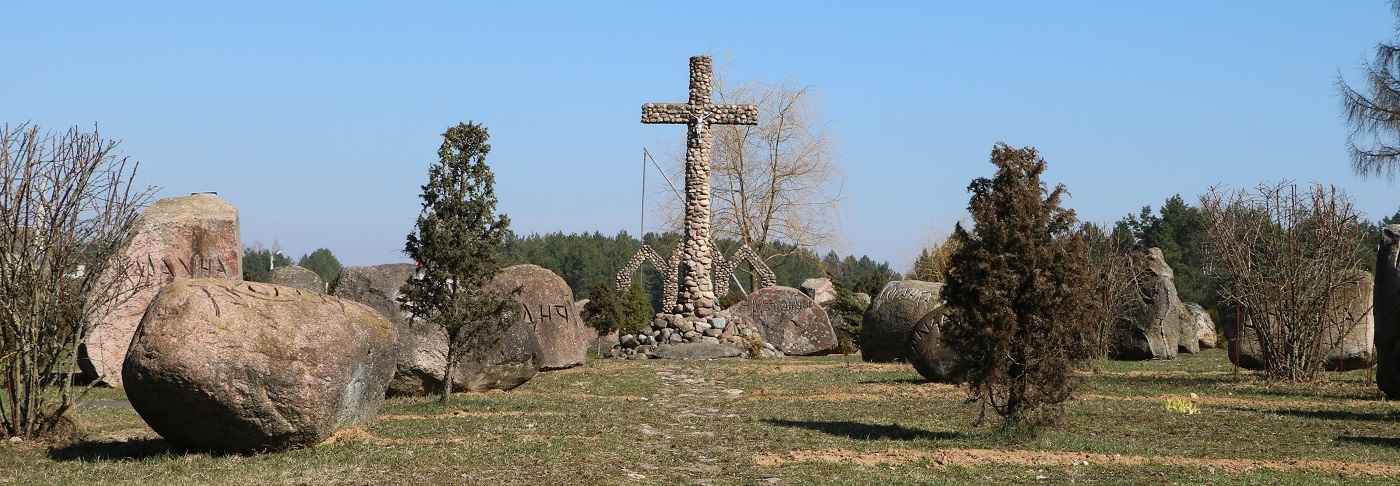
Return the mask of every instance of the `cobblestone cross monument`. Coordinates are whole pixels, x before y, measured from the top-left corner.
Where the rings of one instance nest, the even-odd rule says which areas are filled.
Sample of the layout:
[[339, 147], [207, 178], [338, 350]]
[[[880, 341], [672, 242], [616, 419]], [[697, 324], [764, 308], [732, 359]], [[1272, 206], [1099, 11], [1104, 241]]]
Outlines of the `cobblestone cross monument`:
[[710, 126], [716, 124], [739, 125], [756, 125], [758, 121], [758, 106], [745, 104], [712, 104], [713, 77], [711, 56], [690, 57], [689, 103], [647, 103], [642, 106], [642, 124], [687, 124], [688, 128], [685, 162], [685, 209], [683, 238], [678, 249], [677, 287], [676, 302], [671, 312], [688, 316], [707, 317], [715, 314], [718, 306], [713, 270], [716, 263], [723, 261], [723, 257], [713, 245], [710, 231], [711, 221], [710, 165], [712, 145]]

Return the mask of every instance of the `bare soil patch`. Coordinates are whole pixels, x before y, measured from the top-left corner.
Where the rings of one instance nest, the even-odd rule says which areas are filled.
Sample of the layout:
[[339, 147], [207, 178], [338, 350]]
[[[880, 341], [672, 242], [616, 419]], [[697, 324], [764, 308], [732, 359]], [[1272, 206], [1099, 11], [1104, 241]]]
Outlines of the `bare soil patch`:
[[515, 416], [546, 416], [559, 415], [555, 412], [539, 411], [499, 411], [473, 412], [462, 410], [449, 413], [429, 415], [379, 415], [375, 419], [390, 420], [432, 420], [458, 418], [506, 417]]
[[1307, 460], [1289, 461], [1219, 458], [1199, 458], [1176, 456], [1131, 456], [1076, 452], [981, 449], [952, 449], [918, 450], [893, 448], [880, 451], [861, 451], [839, 448], [828, 448], [756, 454], [753, 460], [761, 466], [777, 466], [794, 462], [829, 462], [852, 463], [864, 466], [894, 466], [926, 461], [941, 467], [952, 466], [977, 466], [995, 463], [1023, 466], [1060, 466], [1093, 465], [1130, 466], [1153, 464], [1219, 469], [1228, 472], [1244, 473], [1259, 469], [1269, 469], [1281, 471], [1303, 470], [1341, 473], [1350, 476], [1400, 476], [1400, 465], [1350, 462], [1331, 460]]

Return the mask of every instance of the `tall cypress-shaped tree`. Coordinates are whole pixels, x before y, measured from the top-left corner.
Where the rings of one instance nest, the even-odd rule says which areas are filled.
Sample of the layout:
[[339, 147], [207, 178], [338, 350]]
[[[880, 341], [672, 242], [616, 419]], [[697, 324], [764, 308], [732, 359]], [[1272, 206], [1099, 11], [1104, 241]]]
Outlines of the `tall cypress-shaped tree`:
[[970, 368], [970, 393], [982, 403], [981, 423], [989, 406], [1002, 416], [1004, 427], [1032, 429], [1055, 421], [1061, 412], [1060, 404], [1072, 395], [1072, 365], [1091, 356], [1092, 325], [1084, 310], [1093, 305], [1086, 249], [1082, 239], [1074, 232], [1075, 212], [1060, 207], [1060, 197], [1067, 191], [1062, 184], [1050, 192], [1039, 178], [1047, 164], [1033, 148], [1013, 149], [999, 142], [992, 152], [991, 161], [998, 169], [993, 179], [978, 178], [968, 187], [972, 195], [968, 208], [975, 225], [971, 233], [958, 224], [952, 237], [960, 244], [950, 260], [943, 294], [949, 314], [942, 338], [951, 349], [961, 350]]
[[439, 162], [429, 167], [429, 183], [422, 187], [422, 208], [413, 232], [408, 235], [405, 251], [421, 267], [401, 288], [401, 306], [414, 317], [438, 325], [446, 331], [448, 342], [441, 400], [447, 402], [453, 387], [453, 370], [459, 360], [484, 360], [486, 350], [498, 343], [506, 328], [514, 322], [517, 306], [509, 295], [486, 287], [499, 272], [497, 252], [509, 224], [508, 216], [495, 214], [494, 176], [484, 161], [489, 149], [487, 128], [475, 123], [458, 124], [443, 134], [444, 140], [438, 152]]

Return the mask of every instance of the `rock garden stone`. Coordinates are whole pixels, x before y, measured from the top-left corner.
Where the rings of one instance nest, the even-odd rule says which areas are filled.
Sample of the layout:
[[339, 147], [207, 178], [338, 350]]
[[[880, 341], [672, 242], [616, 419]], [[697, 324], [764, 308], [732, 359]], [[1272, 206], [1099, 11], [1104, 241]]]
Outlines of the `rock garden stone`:
[[[197, 194], [188, 196], [162, 199], [155, 202], [138, 217], [129, 233], [130, 243], [116, 258], [135, 264], [114, 266], [110, 272], [101, 276], [102, 280], [122, 288], [137, 289], [133, 296], [118, 305], [105, 319], [91, 327], [80, 355], [79, 365], [87, 376], [115, 387], [122, 387], [122, 366], [134, 333], [148, 305], [163, 285], [176, 279], [195, 278], [224, 278], [238, 281], [242, 279], [242, 249], [237, 208], [213, 194]], [[131, 273], [118, 274], [123, 269]]]
[[[1338, 302], [1329, 318], [1341, 323], [1341, 329], [1325, 329], [1319, 340], [1328, 348], [1324, 368], [1330, 371], [1343, 371], [1366, 368], [1376, 363], [1378, 350], [1376, 346], [1378, 329], [1372, 312], [1373, 278], [1369, 272], [1361, 272], [1354, 281], [1339, 288], [1337, 294]], [[1228, 356], [1232, 362], [1245, 369], [1265, 369], [1263, 355], [1258, 338], [1252, 326], [1253, 316], [1240, 316], [1238, 331], [1235, 324], [1236, 305], [1222, 304], [1221, 308], [1222, 326], [1229, 343]]]
[[296, 265], [275, 268], [267, 273], [266, 283], [295, 288], [314, 293], [325, 293], [326, 286], [320, 276], [313, 271]]
[[804, 280], [801, 285], [801, 291], [817, 303], [820, 304], [836, 299], [836, 290], [834, 285], [830, 279], [822, 277]]
[[[1146, 271], [1133, 308], [1116, 322], [1112, 352], [1114, 358], [1131, 360], [1144, 359], [1174, 359], [1178, 353], [1182, 332], [1190, 318], [1185, 306], [1179, 299], [1174, 282], [1174, 273], [1164, 260], [1159, 248], [1149, 248], [1146, 254]], [[1190, 336], [1195, 336], [1194, 325], [1192, 321]]]
[[1400, 225], [1387, 225], [1382, 230], [1380, 245], [1377, 256], [1375, 281], [1373, 293], [1374, 311], [1374, 344], [1377, 355], [1376, 379], [1379, 388], [1390, 400], [1400, 399]]
[[744, 353], [734, 346], [721, 344], [716, 340], [712, 342], [704, 342], [660, 345], [648, 354], [653, 358], [679, 360], [706, 360], [710, 359], [739, 357]]
[[585, 359], [589, 345], [596, 337], [596, 331], [585, 324], [574, 308], [571, 289], [563, 279], [549, 270], [535, 265], [524, 264], [503, 268], [490, 285], [497, 291], [508, 292], [513, 289], [521, 289], [514, 299], [522, 306], [523, 320], [532, 330], [539, 345], [538, 362], [541, 371], [564, 369], [582, 365]]
[[132, 341], [122, 376], [131, 405], [155, 432], [178, 446], [200, 450], [240, 452], [275, 450], [315, 445], [341, 429], [363, 424], [373, 419], [394, 371], [397, 347], [394, 323], [369, 307], [335, 297], [268, 284], [212, 279], [181, 279], [164, 286], [152, 301]]
[[960, 383], [967, 380], [967, 367], [961, 362], [959, 354], [941, 342], [941, 327], [946, 323], [945, 308], [939, 307], [922, 317], [910, 331], [906, 359], [925, 379], [940, 383]]
[[731, 310], [732, 314], [757, 328], [764, 341], [773, 344], [776, 349], [788, 355], [818, 355], [827, 354], [834, 350], [837, 343], [835, 333], [825, 310], [801, 291], [788, 287], [767, 287], [752, 293]]
[[887, 362], [905, 359], [908, 347], [907, 340], [911, 330], [919, 320], [943, 304], [940, 294], [944, 284], [910, 280], [888, 282], [871, 304], [864, 315], [859, 344], [864, 362]]
[[1216, 325], [1208, 313], [1201, 305], [1194, 303], [1186, 303], [1185, 305], [1194, 323], [1195, 333], [1199, 348], [1204, 349], [1215, 348], [1217, 341]]

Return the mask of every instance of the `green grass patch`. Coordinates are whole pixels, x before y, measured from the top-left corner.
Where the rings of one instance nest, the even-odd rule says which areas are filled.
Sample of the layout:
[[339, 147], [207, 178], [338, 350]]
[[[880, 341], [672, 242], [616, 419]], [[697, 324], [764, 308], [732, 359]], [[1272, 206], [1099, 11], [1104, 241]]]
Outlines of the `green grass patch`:
[[[1095, 362], [1079, 374], [1078, 398], [1067, 404], [1065, 420], [1034, 437], [1005, 435], [994, 427], [974, 427], [979, 405], [967, 401], [966, 388], [925, 382], [907, 365], [866, 363], [840, 356], [765, 360], [732, 359], [704, 362], [600, 360], [578, 369], [544, 373], [511, 393], [456, 394], [447, 406], [432, 397], [390, 399], [382, 406], [379, 419], [343, 441], [298, 451], [250, 456], [191, 453], [175, 450], [124, 406], [121, 390], [95, 389], [77, 411], [86, 435], [74, 444], [0, 443], [0, 483], [89, 484], [199, 484], [450, 483], [493, 484], [754, 483], [1011, 484], [1036, 483], [1159, 484], [1393, 484], [1400, 479], [1400, 407], [1381, 398], [1366, 372], [1331, 374], [1323, 383], [1300, 385], [1278, 383], [1230, 366], [1223, 351], [1212, 350], [1171, 361]], [[1188, 400], [1197, 413], [1184, 413], [1166, 405], [1169, 399]]]

